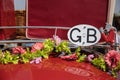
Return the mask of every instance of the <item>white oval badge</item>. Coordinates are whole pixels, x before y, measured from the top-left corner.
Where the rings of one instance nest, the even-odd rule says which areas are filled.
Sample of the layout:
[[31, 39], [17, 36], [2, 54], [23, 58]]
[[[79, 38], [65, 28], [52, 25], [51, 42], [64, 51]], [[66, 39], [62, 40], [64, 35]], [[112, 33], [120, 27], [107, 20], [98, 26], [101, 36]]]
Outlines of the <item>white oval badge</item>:
[[95, 27], [91, 25], [81, 24], [83, 25], [78, 25], [71, 28], [68, 32], [68, 38], [71, 43], [81, 46], [88, 46], [96, 44], [100, 39], [101, 38], [101, 34], [99, 30]]

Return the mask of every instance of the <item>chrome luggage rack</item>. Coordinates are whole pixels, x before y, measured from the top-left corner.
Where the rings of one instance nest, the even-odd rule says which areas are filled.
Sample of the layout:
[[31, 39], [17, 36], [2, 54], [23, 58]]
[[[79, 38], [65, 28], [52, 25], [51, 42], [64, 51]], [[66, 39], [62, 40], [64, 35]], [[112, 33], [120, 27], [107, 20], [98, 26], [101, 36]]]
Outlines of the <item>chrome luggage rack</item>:
[[[10, 27], [6, 26], [1, 26], [0, 29], [14, 29], [12, 28], [19, 29], [21, 28], [24, 29], [22, 28], [26, 29], [31, 28], [32, 29], [36, 29], [40, 28], [43, 29], [41, 28], [46, 29], [55, 29], [55, 33], [52, 35], [56, 35], [57, 33], [57, 29], [69, 30], [71, 28], [69, 27], [54, 26], [8, 26]], [[0, 42], [1, 44], [6, 43], [31, 43], [38, 42], [42, 42], [46, 39], [41, 38], [39, 39], [31, 39], [27, 38], [25, 39], [21, 39], [7, 40], [0, 40]], [[95, 44], [97, 45], [92, 45], [98, 47], [107, 48], [111, 46], [109, 45], [105, 45]], [[73, 44], [70, 42], [69, 41], [69, 46], [73, 48], [79, 47], [78, 46]], [[113, 45], [116, 47], [119, 47], [115, 45]]]
[[[55, 29], [55, 31], [53, 35], [57, 35], [57, 30], [59, 29], [68, 30], [71, 28], [69, 27], [54, 26], [1, 26], [0, 29], [15, 29], [13, 28], [18, 29], [29, 29], [27, 28], [31, 29], [29, 28], [34, 29], [40, 29], [38, 28], [45, 29]], [[38, 39], [39, 38], [35, 39], [31, 39], [27, 38], [25, 39], [20, 39], [6, 40], [0, 40], [0, 43], [3, 44], [9, 44], [14, 43], [12, 44], [16, 43], [14, 44], [23, 43], [32, 43], [39, 42], [43, 42], [45, 39], [42, 38]], [[72, 44], [70, 41], [69, 43], [69, 47], [72, 48], [76, 48], [79, 46]], [[14, 46], [9, 46], [9, 48], [12, 47]]]
[[[32, 29], [36, 29], [40, 28], [47, 29], [55, 29], [55, 34], [54, 35], [58, 34], [57, 33], [57, 29], [61, 29], [66, 30], [70, 29], [70, 27], [66, 27], [56, 26], [28, 26], [30, 27], [26, 26], [8, 26], [10, 27], [6, 26], [1, 26], [0, 29], [14, 29], [12, 28], [21, 29], [19, 28], [26, 29], [31, 28]], [[0, 40], [0, 43], [20, 43], [33, 42], [43, 42], [45, 40], [41, 38], [42, 39], [31, 39], [27, 38], [29, 39], [25, 38], [27, 39], [21, 39], [7, 40]]]

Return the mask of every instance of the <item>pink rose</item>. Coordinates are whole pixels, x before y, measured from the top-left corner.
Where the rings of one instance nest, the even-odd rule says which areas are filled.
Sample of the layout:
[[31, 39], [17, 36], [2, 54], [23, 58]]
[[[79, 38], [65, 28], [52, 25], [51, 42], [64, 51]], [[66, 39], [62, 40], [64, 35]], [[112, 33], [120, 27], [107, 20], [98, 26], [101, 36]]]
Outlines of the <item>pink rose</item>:
[[94, 56], [95, 55], [91, 54], [89, 56], [88, 54], [87, 60], [90, 62], [93, 60]]
[[60, 37], [56, 36], [53, 36], [54, 40], [56, 45], [59, 45], [61, 42], [62, 41]]
[[31, 61], [30, 60], [30, 64], [34, 63], [37, 64], [41, 62], [42, 62], [42, 57], [39, 57], [35, 59]]
[[20, 46], [12, 48], [12, 53], [16, 54], [20, 53], [18, 54], [22, 54], [26, 52], [27, 51]]
[[34, 51], [39, 50], [43, 49], [44, 46], [43, 43], [38, 43], [40, 42], [36, 43], [32, 46], [31, 52], [36, 52]]

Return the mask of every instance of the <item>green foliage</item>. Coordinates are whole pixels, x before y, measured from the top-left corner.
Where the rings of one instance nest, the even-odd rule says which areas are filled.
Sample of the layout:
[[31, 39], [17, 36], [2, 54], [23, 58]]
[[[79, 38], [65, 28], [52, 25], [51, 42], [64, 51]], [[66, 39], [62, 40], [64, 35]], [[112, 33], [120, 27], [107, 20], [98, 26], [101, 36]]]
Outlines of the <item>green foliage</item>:
[[43, 42], [44, 46], [44, 50], [43, 48], [41, 52], [40, 52], [42, 57], [45, 58], [47, 58], [48, 60], [49, 55], [54, 49], [54, 44], [55, 44], [53, 40], [49, 39], [47, 39]]
[[21, 62], [26, 63], [30, 62], [29, 61], [34, 59], [38, 57], [42, 57], [48, 59], [50, 53], [53, 51], [54, 47], [54, 43], [51, 39], [47, 39], [42, 43], [44, 44], [44, 48], [42, 50], [38, 50], [32, 53], [31, 53], [29, 49], [27, 49], [27, 53], [23, 54], [21, 54]]
[[26, 53], [22, 54], [20, 54], [20, 62], [24, 63], [28, 63], [30, 60], [35, 59], [35, 58], [37, 54], [35, 53], [31, 53], [30, 49], [28, 48], [27, 47]]
[[87, 55], [83, 54], [80, 53], [81, 49], [79, 46], [75, 51], [76, 55], [77, 53], [77, 58], [79, 58], [75, 61], [79, 62], [81, 62], [85, 61]]
[[75, 51], [75, 52], [77, 55], [77, 57], [80, 57], [81, 52], [80, 54], [81, 48], [79, 46]]
[[94, 58], [91, 62], [92, 64], [101, 69], [104, 71], [106, 71], [106, 64], [104, 59], [103, 56], [99, 56], [98, 58]]
[[117, 66], [118, 67], [113, 68], [111, 74], [115, 77], [117, 77], [117, 72], [120, 71], [120, 60]]
[[17, 55], [13, 55], [15, 54], [11, 55], [11, 53], [8, 51], [7, 51], [3, 54], [4, 53], [0, 53], [0, 63], [5, 64], [11, 63], [16, 64], [18, 64], [19, 58], [19, 56]]
[[19, 56], [17, 55], [12, 55], [12, 60], [10, 61], [14, 64], [18, 64], [19, 60]]
[[38, 57], [41, 57], [49, 59], [48, 58], [49, 54], [53, 51], [54, 47], [54, 41], [51, 40], [51, 39], [47, 39], [42, 43], [44, 44], [44, 48], [42, 50], [38, 50], [34, 52], [31, 52], [28, 47], [26, 50], [26, 53], [20, 54], [13, 54], [8, 51], [4, 51], [4, 54], [1, 49], [0, 51], [0, 63], [5, 64], [11, 63], [16, 64], [18, 64], [18, 62], [25, 63], [27, 63], [32, 60]]
[[[50, 39], [46, 39], [43, 43], [44, 46], [45, 47], [40, 50], [36, 50], [35, 52], [31, 52], [29, 47], [28, 49], [27, 47], [26, 52], [27, 53], [19, 54], [13, 54], [9, 52], [11, 51], [4, 51], [0, 50], [0, 63], [3, 64], [7, 64], [11, 63], [14, 64], [18, 64], [19, 62], [23, 63], [27, 63], [31, 61], [32, 60], [36, 59], [36, 58], [40, 57], [48, 59], [51, 52], [54, 51], [55, 48], [55, 52], [59, 53], [64, 52], [67, 54], [65, 55], [70, 55], [72, 53], [70, 47], [69, 49], [68, 42], [66, 41], [62, 41], [59, 45], [55, 46], [55, 42], [54, 41]], [[105, 62], [104, 57], [105, 56], [101, 55], [98, 57], [94, 58], [91, 62], [93, 65], [100, 69], [104, 71], [107, 71], [108, 69], [110, 70], [112, 75], [115, 77], [117, 76], [117, 72], [120, 71], [120, 60], [119, 62], [117, 66], [118, 67], [113, 68], [109, 69], [111, 68], [108, 68], [106, 63]], [[79, 46], [75, 51], [75, 55], [76, 53], [75, 58], [77, 54], [77, 60], [75, 61], [79, 62], [82, 62], [86, 60], [87, 55], [83, 53], [80, 53], [81, 49]]]
[[44, 49], [42, 51], [46, 54], [50, 54], [52, 52], [54, 48], [54, 43], [55, 45], [54, 41], [53, 41], [50, 39], [46, 39], [43, 43], [44, 45]]
[[40, 53], [41, 57], [44, 57], [42, 58], [48, 59], [49, 57], [49, 53], [50, 55], [51, 51], [45, 52], [45, 50], [42, 50]]
[[55, 47], [55, 51], [58, 52], [65, 52], [67, 54], [71, 54], [71, 51], [68, 45], [68, 42], [66, 41], [62, 41], [60, 44]]
[[80, 55], [79, 55], [77, 60], [75, 61], [80, 62], [81, 62], [85, 61], [86, 55], [84, 54]]

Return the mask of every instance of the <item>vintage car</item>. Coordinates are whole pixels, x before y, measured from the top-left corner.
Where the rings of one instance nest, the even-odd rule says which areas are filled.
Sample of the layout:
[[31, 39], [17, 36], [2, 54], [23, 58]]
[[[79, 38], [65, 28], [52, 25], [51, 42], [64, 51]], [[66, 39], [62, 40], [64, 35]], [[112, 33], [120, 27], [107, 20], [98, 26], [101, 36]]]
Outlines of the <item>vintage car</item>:
[[[110, 65], [106, 65], [108, 61], [105, 62], [103, 56], [102, 58], [98, 55], [106, 56], [107, 53], [112, 53], [119, 54], [116, 50], [114, 38], [115, 36], [115, 31], [111, 30], [112, 29], [110, 26], [108, 30], [113, 33], [111, 35], [107, 35], [103, 32], [102, 34], [102, 31], [106, 31], [106, 23], [112, 25], [113, 12], [114, 4], [114, 0], [30, 0], [26, 0], [26, 25], [24, 26], [16, 26], [15, 21], [14, 9], [13, 0], [0, 0], [0, 44], [3, 44], [20, 43], [22, 45], [21, 46], [2, 48], [0, 52], [0, 80], [115, 80], [120, 77], [119, 68], [115, 68], [115, 70], [113, 65], [118, 59], [116, 55], [112, 57], [116, 57], [114, 58], [110, 58], [112, 61]], [[48, 38], [52, 38], [52, 37], [57, 35], [58, 36], [63, 40], [67, 40], [69, 42], [67, 34], [68, 30], [74, 26], [79, 25], [81, 24], [85, 24], [95, 26], [98, 30], [102, 27], [103, 28], [101, 32], [102, 37], [100, 41], [100, 44], [96, 45], [88, 46], [83, 47], [82, 45], [78, 46], [77, 46], [73, 44], [69, 44], [66, 46], [67, 43], [65, 42], [56, 48], [57, 44], [56, 42], [53, 46], [54, 41], [57, 42], [58, 38], [56, 38], [55, 37], [53, 42], [49, 40]], [[16, 33], [16, 29], [20, 29], [18, 28], [25, 28], [26, 30], [26, 38], [24, 39], [14, 39], [15, 33]], [[85, 57], [91, 54], [93, 54], [97, 60], [92, 62], [86, 61], [87, 57]], [[69, 55], [70, 54], [61, 55], [61, 53], [65, 53], [63, 52], [68, 51], [69, 48], [73, 53]], [[78, 48], [82, 49], [80, 50], [82, 51], [78, 50], [77, 58], [74, 53], [77, 48]], [[23, 42], [24, 44], [26, 43], [32, 45], [30, 46], [22, 46]], [[35, 52], [33, 51], [37, 49], [41, 49]], [[47, 39], [48, 41], [49, 42], [43, 42]], [[105, 42], [105, 44], [101, 44], [101, 42]], [[45, 54], [49, 52], [49, 56]], [[59, 53], [59, 47], [61, 48], [60, 52]], [[44, 55], [44, 50], [46, 51]], [[79, 60], [76, 59], [79, 57]], [[111, 52], [107, 52], [110, 50]], [[101, 62], [99, 62], [99, 58]], [[39, 47], [34, 47], [37, 46]], [[104, 52], [103, 54], [101, 53]], [[39, 53], [41, 54], [36, 54]], [[78, 54], [81, 53], [83, 54]], [[82, 57], [79, 56], [81, 55]], [[92, 56], [91, 59], [93, 58]], [[113, 69], [110, 68], [112, 67]]]

